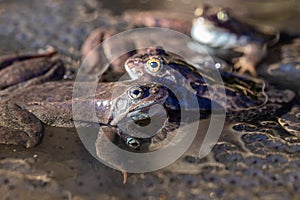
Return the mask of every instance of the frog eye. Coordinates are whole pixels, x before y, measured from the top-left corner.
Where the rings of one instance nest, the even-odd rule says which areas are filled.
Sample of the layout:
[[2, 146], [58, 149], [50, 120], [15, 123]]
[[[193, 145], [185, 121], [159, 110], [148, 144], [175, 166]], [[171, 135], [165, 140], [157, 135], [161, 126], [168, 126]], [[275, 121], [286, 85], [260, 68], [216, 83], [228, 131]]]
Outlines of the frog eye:
[[218, 12], [217, 15], [218, 20], [223, 21], [224, 21], [224, 22], [229, 20], [229, 14], [226, 10], [222, 10]]
[[199, 7], [197, 8], [196, 8], [194, 12], [194, 16], [198, 17], [203, 15], [204, 11], [204, 8], [203, 7]]
[[143, 97], [144, 93], [142, 89], [143, 88], [138, 87], [134, 87], [130, 89], [128, 93], [128, 94], [130, 98], [135, 100], [137, 99], [141, 99]]
[[208, 12], [208, 10], [212, 7], [209, 5], [204, 3], [204, 4], [198, 6], [194, 11], [194, 16], [199, 17], [203, 15]]
[[129, 136], [126, 140], [126, 144], [130, 147], [135, 149], [139, 147], [140, 146], [140, 142], [134, 138], [130, 137]]
[[152, 58], [148, 60], [146, 64], [147, 69], [151, 72], [155, 73], [159, 71], [160, 71], [161, 67], [162, 67], [161, 62], [159, 59], [155, 58]]

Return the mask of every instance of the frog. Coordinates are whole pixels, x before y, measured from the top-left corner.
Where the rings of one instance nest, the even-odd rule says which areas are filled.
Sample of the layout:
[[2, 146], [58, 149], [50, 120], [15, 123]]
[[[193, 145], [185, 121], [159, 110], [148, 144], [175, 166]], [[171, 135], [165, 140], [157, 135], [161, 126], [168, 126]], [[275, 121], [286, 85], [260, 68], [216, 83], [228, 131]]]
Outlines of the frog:
[[[205, 68], [201, 71], [183, 58], [178, 55], [168, 52], [161, 47], [152, 47], [144, 49], [139, 49], [140, 52], [129, 58], [125, 63], [125, 68], [129, 75], [132, 79], [147, 80], [155, 81], [167, 86], [174, 85], [179, 88], [179, 93], [190, 92], [198, 98], [199, 108], [192, 104], [190, 108], [190, 103], [188, 100], [189, 96], [187, 95], [188, 104], [186, 108], [190, 110], [195, 109], [211, 109], [211, 103], [215, 102], [226, 108], [227, 111], [234, 119], [245, 120], [253, 119], [253, 115], [259, 116], [262, 115], [265, 117], [276, 112], [282, 105], [287, 104], [294, 99], [295, 95], [291, 90], [282, 91], [266, 88], [266, 83], [256, 78], [250, 77], [219, 71], [224, 82], [224, 86], [215, 81], [213, 73], [217, 70], [212, 71], [208, 68]], [[172, 122], [167, 121], [165, 126], [150, 140], [150, 144], [147, 151], [155, 151], [172, 141], [174, 129], [179, 128], [176, 120]], [[224, 87], [227, 97], [221, 96], [217, 92], [220, 87]], [[215, 99], [211, 99], [210, 90], [216, 95]], [[97, 138], [97, 145], [102, 147], [102, 143]], [[101, 147], [97, 152], [101, 157]], [[223, 100], [227, 98], [227, 102]], [[115, 132], [111, 128], [110, 131]], [[181, 104], [184, 102], [178, 102]]]
[[[115, 16], [116, 21], [120, 22], [120, 26], [112, 27], [99, 27], [92, 30], [83, 43], [81, 47], [81, 57], [86, 60], [87, 70], [93, 73], [100, 69], [98, 69], [103, 57], [99, 55], [105, 54], [104, 57], [111, 59], [114, 53], [114, 48], [123, 49], [125, 50], [132, 49], [123, 55], [121, 55], [116, 59], [110, 62], [109, 74], [113, 73], [117, 75], [121, 75], [125, 73], [123, 65], [127, 58], [133, 55], [138, 52], [137, 41], [131, 41], [124, 39], [121, 44], [119, 43], [101, 47], [102, 48], [95, 49], [97, 46], [107, 39], [123, 31], [129, 30], [140, 27], [162, 27], [171, 29], [176, 30], [185, 34], [189, 34], [192, 24], [190, 19], [186, 19], [186, 16], [182, 16], [178, 17], [178, 13], [173, 14], [169, 13], [167, 17], [164, 11], [147, 11], [139, 12], [132, 10], [127, 10], [120, 16]], [[105, 77], [102, 79], [105, 81]]]
[[0, 57], [0, 75], [2, 78], [0, 84], [0, 94], [15, 90], [21, 87], [26, 86], [33, 85], [37, 83], [49, 80], [57, 80], [63, 78], [65, 71], [62, 60], [53, 57], [56, 53], [55, 49], [50, 48], [41, 53], [21, 54], [15, 54], [5, 55]]
[[[219, 95], [216, 91], [222, 87], [214, 78], [215, 71], [211, 70], [208, 68], [204, 68], [200, 70], [178, 55], [166, 51], [161, 47], [151, 47], [146, 49], [144, 54], [137, 54], [128, 59], [125, 63], [125, 68], [131, 78], [136, 79], [143, 77], [144, 79], [156, 77], [159, 78], [159, 81], [168, 80], [184, 87], [189, 91], [196, 95], [204, 102], [214, 96], [216, 100], [219, 99], [219, 104], [226, 108], [229, 112], [234, 110], [238, 111], [244, 108], [255, 107], [264, 104], [267, 98], [264, 91], [265, 83], [257, 79], [243, 77], [223, 71], [220, 72], [224, 82], [225, 93], [227, 94], [227, 102], [225, 101], [225, 97], [217, 96]], [[202, 109], [210, 109], [207, 107], [211, 104], [205, 104], [199, 108]], [[171, 70], [180, 72], [176, 76], [174, 72], [170, 73]], [[214, 94], [213, 95], [209, 94], [211, 90]], [[245, 101], [241, 103], [240, 98]]]
[[[93, 74], [98, 72], [102, 67], [101, 63], [103, 62], [101, 59], [101, 52], [98, 51], [103, 51], [104, 56], [109, 59], [112, 57], [112, 53], [114, 48], [113, 46], [100, 48], [97, 46], [100, 44], [105, 40], [109, 38], [118, 33], [118, 31], [112, 28], [97, 28], [91, 32], [83, 43], [81, 47], [81, 54], [82, 60], [84, 60], [86, 64], [85, 70], [87, 74]], [[123, 67], [121, 67], [127, 58], [137, 52], [135, 51], [137, 50], [132, 50], [132, 51], [125, 54], [126, 55], [119, 56], [119, 58], [109, 63], [111, 71], [116, 74], [122, 74], [125, 72]], [[126, 48], [126, 46], [124, 47], [119, 44], [115, 44], [117, 45], [113, 45], [117, 48]], [[133, 44], [130, 43], [126, 45], [130, 46], [129, 47]], [[100, 68], [99, 70], [99, 66], [101, 66]], [[134, 49], [136, 48], [131, 48]]]
[[[85, 106], [95, 106], [97, 118], [93, 122], [93, 119], [83, 115], [79, 120], [88, 123], [98, 123], [113, 126], [117, 126], [118, 122], [128, 116], [133, 117], [137, 116], [141, 119], [149, 117], [143, 111], [154, 104], [163, 103], [168, 96], [168, 91], [158, 84], [133, 81], [113, 82], [102, 82], [97, 85], [96, 93], [94, 99], [90, 96], [80, 96], [72, 99], [72, 95], [74, 86], [74, 81], [60, 80], [63, 76], [64, 66], [60, 59], [53, 57], [54, 52], [47, 52], [42, 54], [24, 55], [10, 55], [5, 57], [0, 64], [2, 70], [6, 70], [8, 81], [2, 80], [0, 99], [0, 135], [0, 144], [6, 144], [19, 145], [28, 148], [34, 147], [40, 143], [43, 137], [44, 131], [44, 124], [51, 126], [64, 127], [74, 127], [74, 122], [72, 108], [72, 103], [84, 103]], [[139, 144], [134, 138], [130, 138], [124, 133], [121, 138], [124, 136], [125, 141], [128, 146], [136, 148]], [[91, 86], [91, 82], [82, 82], [78, 87], [83, 89]], [[15, 81], [10, 75], [17, 75]], [[37, 73], [37, 69], [41, 69], [42, 73]]]
[[[177, 12], [165, 14], [165, 11], [154, 10], [146, 11], [125, 11], [118, 19], [127, 22], [126, 30], [141, 27], [159, 27], [166, 28], [178, 31], [191, 37], [195, 41], [187, 44], [187, 47], [199, 53], [199, 56], [205, 56], [205, 53], [209, 53], [210, 56], [215, 56], [214, 60], [222, 59], [220, 63], [226, 62], [233, 62], [233, 71], [243, 74], [249, 72], [252, 76], [257, 76], [256, 68], [267, 55], [268, 48], [276, 44], [280, 37], [279, 31], [271, 27], [254, 24], [244, 21], [233, 15], [230, 9], [215, 6], [211, 6], [204, 4], [195, 9], [193, 18], [192, 12], [188, 16]], [[89, 35], [82, 46], [82, 57], [85, 58], [95, 47], [106, 39], [122, 31], [112, 28], [98, 28], [93, 31]], [[136, 49], [123, 55], [118, 59], [114, 60], [111, 64], [113, 72], [120, 73], [124, 73], [124, 69], [121, 67], [125, 60], [137, 52], [134, 42], [129, 42], [126, 47], [115, 45], [104, 48], [105, 55], [110, 58], [114, 47], [130, 49]], [[89, 57], [89, 61], [92, 69], [100, 62], [98, 53], [93, 52], [93, 57]], [[207, 49], [204, 53], [202, 49]]]
[[[263, 113], [266, 114], [272, 112], [276, 112], [281, 107], [293, 101], [295, 96], [294, 92], [290, 90], [277, 90], [264, 81], [256, 78], [237, 74], [229, 73], [225, 71], [217, 71], [220, 75], [223, 81], [223, 85], [215, 80], [214, 75], [217, 70], [212, 71], [208, 68], [204, 68], [200, 70], [180, 56], [166, 51], [161, 47], [152, 47], [145, 50], [144, 51], [148, 53], [138, 54], [128, 59], [125, 63], [125, 68], [129, 75], [133, 79], [156, 80], [159, 82], [172, 81], [170, 82], [177, 85], [181, 88], [186, 87], [186, 90], [197, 96], [199, 103], [199, 107], [192, 106], [196, 108], [196, 109], [205, 110], [211, 109], [211, 103], [215, 103], [226, 109], [227, 114], [229, 114], [234, 117], [239, 117], [239, 120], [245, 119], [249, 119], [249, 115], [259, 115]], [[179, 72], [179, 74], [169, 73], [173, 70]], [[225, 92], [219, 92], [220, 88], [224, 88]]]
[[[280, 36], [280, 32], [271, 27], [254, 25], [239, 19], [233, 15], [231, 10], [227, 8], [213, 7], [206, 4], [198, 7], [194, 12], [195, 16], [191, 30], [191, 36], [195, 41], [216, 49], [229, 50], [231, 53], [221, 53], [229, 56], [232, 60], [234, 64], [234, 68], [240, 73], [244, 73], [248, 72], [252, 75], [257, 76], [256, 67], [266, 56], [267, 54], [268, 47], [275, 45], [279, 40]], [[235, 53], [242, 54], [240, 57], [236, 57]]]

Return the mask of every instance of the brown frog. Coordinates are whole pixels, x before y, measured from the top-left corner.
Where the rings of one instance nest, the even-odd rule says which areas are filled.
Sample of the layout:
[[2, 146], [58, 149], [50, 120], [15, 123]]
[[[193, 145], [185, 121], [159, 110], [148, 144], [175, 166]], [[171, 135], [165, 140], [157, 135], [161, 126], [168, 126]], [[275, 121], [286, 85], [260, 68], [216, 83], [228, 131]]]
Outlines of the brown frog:
[[179, 13], [169, 13], [167, 14], [163, 11], [147, 11], [139, 12], [132, 10], [130, 10], [123, 13], [122, 17], [116, 17], [116, 20], [123, 22], [120, 27], [123, 27], [125, 21], [126, 27], [122, 29], [118, 27], [110, 27], [112, 28], [101, 27], [97, 28], [91, 32], [82, 45], [81, 50], [82, 58], [89, 58], [85, 60], [88, 66], [86, 70], [92, 73], [100, 69], [96, 69], [103, 66], [101, 64], [100, 54], [104, 54], [104, 57], [110, 59], [114, 53], [114, 48], [129, 50], [129, 52], [122, 55], [117, 59], [111, 61], [110, 66], [112, 67], [112, 71], [117, 74], [123, 74], [125, 71], [123, 65], [127, 58], [137, 53], [137, 49], [136, 45], [137, 41], [127, 41], [126, 38], [121, 38], [123, 39], [122, 44], [118, 43], [115, 43], [108, 46], [103, 45], [100, 49], [94, 49], [100, 44], [107, 39], [125, 30], [131, 30], [138, 27], [162, 27], [172, 29], [189, 35], [191, 29], [192, 23], [192, 19], [186, 19], [186, 16], [178, 16]]
[[291, 103], [295, 96], [295, 92], [288, 90], [280, 90], [270, 87], [266, 87], [266, 83], [259, 79], [234, 74], [223, 71], [219, 71], [222, 81], [218, 81], [215, 75], [217, 71], [212, 70], [208, 68], [204, 68], [201, 70], [197, 69], [190, 63], [178, 55], [166, 51], [160, 47], [153, 47], [145, 50], [146, 53], [137, 54], [128, 59], [125, 64], [126, 69], [132, 79], [139, 79], [150, 80], [170, 85], [176, 85], [175, 89], [179, 90], [179, 94], [193, 93], [199, 101], [197, 106], [191, 104], [189, 100], [190, 96], [187, 96], [188, 108], [193, 109], [210, 110], [213, 103], [220, 105], [228, 111], [232, 116], [241, 119], [248, 119], [252, 117], [258, 115], [274, 113], [286, 104]]
[[[122, 19], [129, 23], [127, 29], [132, 29], [138, 27], [160, 27], [172, 29], [191, 36], [195, 40], [194, 44], [187, 44], [188, 47], [203, 55], [203, 48], [212, 56], [218, 57], [234, 63], [234, 68], [241, 73], [249, 72], [253, 75], [256, 75], [256, 67], [267, 54], [268, 47], [276, 44], [279, 39], [279, 32], [270, 27], [251, 24], [241, 20], [232, 14], [230, 9], [218, 7], [213, 7], [208, 5], [199, 6], [195, 11], [196, 18], [193, 21], [191, 15], [182, 17], [180, 13], [167, 13], [160, 11], [127, 11], [122, 15]], [[95, 47], [104, 40], [123, 30], [118, 30], [102, 28], [98, 28], [91, 33], [82, 46], [82, 54], [85, 58], [91, 51]], [[121, 66], [127, 58], [137, 52], [132, 50], [128, 55], [123, 55], [112, 63], [113, 70], [120, 73], [125, 72]], [[124, 47], [117, 44], [104, 48], [105, 55], [109, 58], [113, 51], [112, 48], [119, 48], [134, 49], [135, 44], [129, 43]], [[93, 68], [99, 60], [99, 56], [95, 51], [89, 60]]]
[[[142, 77], [145, 79], [158, 79], [158, 82], [166, 83], [169, 85], [174, 84], [178, 84], [178, 89], [183, 91], [184, 87], [188, 91], [197, 95], [197, 97], [201, 99], [199, 103], [200, 109], [210, 109], [210, 101], [215, 102], [226, 108], [228, 112], [245, 110], [251, 108], [259, 107], [265, 103], [267, 99], [264, 89], [265, 83], [257, 79], [248, 78], [232, 74], [220, 70], [220, 74], [222, 78], [220, 83], [215, 75], [217, 71], [204, 68], [201, 70], [197, 69], [190, 63], [189, 63], [183, 58], [175, 54], [166, 51], [160, 47], [152, 47], [145, 50], [146, 53], [137, 54], [128, 59], [125, 64], [126, 71], [127, 71], [132, 79], [137, 79]], [[224, 88], [224, 93], [221, 92], [221, 88]]]
[[250, 24], [240, 20], [232, 14], [232, 13], [229, 9], [217, 7], [212, 7], [207, 5], [203, 5], [195, 10], [196, 17], [193, 22], [191, 33], [192, 38], [198, 42], [207, 45], [216, 49], [227, 49], [236, 52], [242, 53], [242, 56], [233, 59], [234, 67], [242, 73], [249, 71], [252, 75], [256, 75], [256, 71], [255, 68], [260, 61], [267, 55], [267, 47], [276, 43], [279, 39], [279, 32], [268, 27], [264, 27]]
[[[50, 81], [50, 80], [62, 78], [64, 73], [64, 67], [61, 61], [53, 56], [53, 52], [48, 52], [43, 54], [29, 55], [6, 56], [0, 63], [1, 68], [7, 73], [1, 83], [0, 100], [0, 143], [5, 144], [23, 145], [28, 148], [37, 145], [41, 140], [43, 136], [43, 124], [61, 127], [72, 127], [74, 122], [72, 110], [72, 104], [80, 103], [84, 106], [94, 106], [96, 111], [97, 119], [94, 120], [83, 114], [78, 120], [83, 122], [104, 124], [114, 126], [128, 115], [132, 117], [138, 116], [142, 113], [138, 111], [143, 111], [152, 105], [158, 103], [163, 103], [168, 96], [167, 90], [155, 83], [140, 83], [131, 81], [107, 83], [98, 83], [95, 96], [80, 96], [72, 98], [74, 81]], [[126, 141], [129, 146], [135, 147], [139, 145], [134, 138], [125, 137]], [[85, 82], [79, 84], [79, 90], [89, 87], [91, 83]], [[148, 116], [143, 113], [144, 118]]]

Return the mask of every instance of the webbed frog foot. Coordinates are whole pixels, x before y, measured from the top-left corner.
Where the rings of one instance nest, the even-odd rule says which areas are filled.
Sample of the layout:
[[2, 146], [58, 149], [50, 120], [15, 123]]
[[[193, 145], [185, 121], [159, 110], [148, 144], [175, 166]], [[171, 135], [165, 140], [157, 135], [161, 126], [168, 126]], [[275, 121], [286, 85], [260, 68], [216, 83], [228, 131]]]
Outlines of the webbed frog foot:
[[245, 46], [234, 49], [240, 52], [244, 55], [238, 58], [233, 58], [234, 68], [238, 70], [241, 74], [248, 72], [252, 75], [255, 76], [257, 75], [256, 68], [256, 67], [259, 63], [266, 55], [267, 50], [266, 49], [266, 45], [262, 45], [257, 43], [250, 43]]
[[40, 143], [43, 137], [43, 130], [44, 132], [43, 126], [39, 120], [32, 114], [26, 110], [13, 103], [8, 103], [10, 104], [0, 105], [0, 144], [4, 144], [19, 145], [23, 146], [27, 148], [33, 147]]
[[248, 58], [243, 56], [243, 57], [236, 58], [234, 59], [235, 63], [234, 65], [234, 69], [238, 71], [239, 73], [244, 74], [248, 72], [252, 75], [255, 76], [257, 76], [256, 68], [254, 64], [250, 61], [249, 60]]

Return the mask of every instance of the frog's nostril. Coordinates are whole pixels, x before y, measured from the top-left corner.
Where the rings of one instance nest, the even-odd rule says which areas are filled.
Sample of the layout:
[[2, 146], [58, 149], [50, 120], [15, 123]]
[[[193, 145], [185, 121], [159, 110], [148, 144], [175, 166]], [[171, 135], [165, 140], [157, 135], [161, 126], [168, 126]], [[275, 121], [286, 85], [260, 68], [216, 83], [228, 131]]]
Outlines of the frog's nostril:
[[158, 93], [159, 91], [159, 89], [157, 88], [152, 88], [152, 93]]

